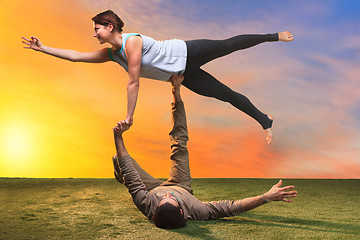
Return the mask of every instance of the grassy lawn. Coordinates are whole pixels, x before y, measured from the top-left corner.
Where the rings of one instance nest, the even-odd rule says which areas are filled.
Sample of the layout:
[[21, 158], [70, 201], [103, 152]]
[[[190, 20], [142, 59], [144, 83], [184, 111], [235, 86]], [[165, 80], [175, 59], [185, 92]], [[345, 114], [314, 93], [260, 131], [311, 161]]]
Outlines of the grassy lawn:
[[[294, 185], [299, 193], [293, 203], [273, 202], [235, 217], [227, 218], [214, 221], [188, 221], [185, 228], [177, 230], [166, 230], [158, 229], [141, 214], [132, 202], [126, 188], [114, 179], [18, 179], [0, 178], [0, 239], [123, 239], [207, 239], [211, 240], [222, 239], [360, 239], [360, 180], [285, 179], [282, 184], [289, 185]], [[261, 194], [269, 189], [278, 180], [270, 179], [193, 179], [194, 195], [203, 201], [228, 199], [233, 200]]]

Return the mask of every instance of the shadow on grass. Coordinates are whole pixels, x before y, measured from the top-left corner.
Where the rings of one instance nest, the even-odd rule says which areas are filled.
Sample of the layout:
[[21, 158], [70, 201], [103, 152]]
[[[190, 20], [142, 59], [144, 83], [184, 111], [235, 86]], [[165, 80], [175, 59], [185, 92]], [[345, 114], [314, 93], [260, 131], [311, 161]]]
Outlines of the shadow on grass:
[[187, 221], [187, 225], [185, 228], [169, 230], [170, 231], [189, 236], [190, 237], [201, 239], [212, 240], [220, 240], [223, 238], [217, 238], [211, 235], [215, 234], [207, 227], [211, 225], [217, 224], [217, 221]]
[[334, 223], [326, 221], [316, 220], [303, 219], [299, 218], [265, 215], [253, 213], [248, 213], [246, 217], [241, 219], [227, 218], [217, 220], [209, 221], [188, 221], [187, 226], [181, 229], [169, 230], [175, 232], [186, 235], [190, 237], [195, 237], [200, 239], [219, 240], [222, 238], [217, 238], [213, 236], [213, 232], [208, 227], [213, 225], [230, 223], [233, 225], [251, 225], [265, 227], [278, 227], [292, 229], [296, 230], [313, 231], [327, 233], [335, 233], [360, 236], [359, 227], [358, 225], [350, 224]]
[[292, 217], [273, 216], [269, 215], [265, 215], [254, 213], [247, 213], [246, 217], [250, 219], [222, 219], [217, 221], [229, 222], [233, 223], [252, 225], [258, 225], [276, 227], [289, 228], [314, 231], [333, 233], [350, 234], [360, 235], [359, 229], [359, 225], [340, 223], [333, 223], [328, 221], [314, 220], [304, 219]]

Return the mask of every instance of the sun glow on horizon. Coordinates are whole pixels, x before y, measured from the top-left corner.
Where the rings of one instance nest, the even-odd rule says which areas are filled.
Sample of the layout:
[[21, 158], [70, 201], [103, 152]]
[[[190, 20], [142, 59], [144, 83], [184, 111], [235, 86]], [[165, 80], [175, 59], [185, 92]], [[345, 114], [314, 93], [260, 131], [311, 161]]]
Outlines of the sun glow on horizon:
[[34, 154], [34, 147], [33, 149], [34, 142], [32, 141], [31, 132], [28, 130], [29, 128], [19, 125], [10, 124], [3, 126], [1, 137], [1, 152], [2, 158], [4, 162], [8, 162], [9, 165], [12, 165], [29, 158], [29, 156]]

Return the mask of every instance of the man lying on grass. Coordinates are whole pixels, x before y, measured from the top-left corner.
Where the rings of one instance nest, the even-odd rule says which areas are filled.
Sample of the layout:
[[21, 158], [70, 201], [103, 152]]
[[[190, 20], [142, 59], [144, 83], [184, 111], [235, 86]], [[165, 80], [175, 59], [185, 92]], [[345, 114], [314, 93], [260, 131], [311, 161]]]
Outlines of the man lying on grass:
[[169, 229], [172, 228], [179, 228], [185, 226], [187, 219], [196, 220], [210, 220], [237, 215], [241, 213], [255, 208], [272, 201], [279, 201], [292, 202], [290, 198], [296, 197], [297, 191], [287, 191], [294, 188], [294, 186], [281, 187], [282, 182], [281, 180], [276, 184], [267, 192], [258, 196], [235, 201], [222, 201], [202, 202], [193, 196], [193, 191], [191, 187], [191, 178], [189, 166], [189, 159], [187, 147], [188, 135], [185, 110], [180, 94], [180, 88], [183, 77], [174, 75], [171, 79], [173, 99], [172, 108], [173, 128], [170, 133], [171, 147], [171, 163], [170, 176], [168, 180], [164, 182], [152, 177], [141, 168], [129, 155], [124, 145], [123, 133], [130, 128], [131, 124], [124, 121], [118, 123], [113, 129], [117, 154], [113, 158], [115, 178], [121, 183], [124, 182], [130, 193], [136, 206], [148, 219], [153, 220], [157, 227]]

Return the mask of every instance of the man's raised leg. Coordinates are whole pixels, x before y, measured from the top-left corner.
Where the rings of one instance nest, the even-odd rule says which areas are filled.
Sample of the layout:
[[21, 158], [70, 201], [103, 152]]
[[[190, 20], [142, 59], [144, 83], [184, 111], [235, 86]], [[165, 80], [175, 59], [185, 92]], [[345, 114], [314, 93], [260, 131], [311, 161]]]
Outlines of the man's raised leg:
[[189, 157], [187, 147], [188, 135], [186, 119], [186, 115], [183, 102], [182, 101], [180, 93], [180, 87], [183, 80], [183, 76], [173, 75], [171, 79], [172, 88], [172, 92], [174, 100], [172, 104], [172, 110], [173, 128], [171, 132], [169, 133], [171, 142], [171, 157], [170, 155], [171, 163], [170, 176], [164, 185], [171, 185], [175, 184], [183, 187], [192, 193], [191, 184], [191, 177], [189, 165]]

